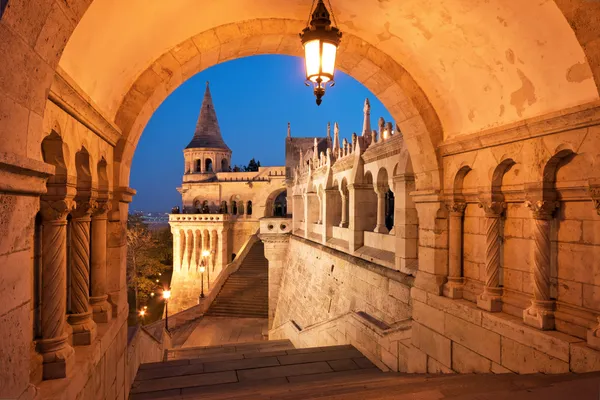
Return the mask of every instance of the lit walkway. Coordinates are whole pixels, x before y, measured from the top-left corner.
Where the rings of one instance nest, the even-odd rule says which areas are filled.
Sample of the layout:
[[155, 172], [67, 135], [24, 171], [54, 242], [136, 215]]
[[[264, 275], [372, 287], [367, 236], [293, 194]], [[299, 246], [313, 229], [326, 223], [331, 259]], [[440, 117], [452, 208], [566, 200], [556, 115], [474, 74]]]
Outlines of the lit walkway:
[[267, 319], [259, 318], [238, 318], [224, 317], [204, 316], [197, 324], [195, 328], [182, 346], [183, 347], [211, 346], [229, 343], [254, 342], [264, 340], [262, 332], [267, 330]]

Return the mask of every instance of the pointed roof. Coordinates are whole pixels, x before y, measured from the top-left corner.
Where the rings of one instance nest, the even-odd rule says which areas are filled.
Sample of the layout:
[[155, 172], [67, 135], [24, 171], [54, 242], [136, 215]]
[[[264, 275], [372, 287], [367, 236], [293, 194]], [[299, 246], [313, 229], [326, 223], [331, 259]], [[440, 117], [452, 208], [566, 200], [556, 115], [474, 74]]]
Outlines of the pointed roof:
[[210, 148], [221, 149], [231, 151], [222, 138], [209, 87], [209, 83], [207, 82], [204, 96], [194, 135], [191, 141], [186, 148]]

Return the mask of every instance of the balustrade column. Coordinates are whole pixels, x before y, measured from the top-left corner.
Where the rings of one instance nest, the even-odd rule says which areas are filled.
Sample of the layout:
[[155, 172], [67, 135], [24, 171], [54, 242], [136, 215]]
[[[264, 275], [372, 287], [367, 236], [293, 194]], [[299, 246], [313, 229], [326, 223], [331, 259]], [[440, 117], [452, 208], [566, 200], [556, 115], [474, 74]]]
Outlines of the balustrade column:
[[68, 321], [73, 329], [72, 341], [74, 345], [88, 345], [92, 343], [96, 336], [96, 325], [93, 320], [89, 297], [90, 285], [90, 229], [91, 215], [97, 206], [95, 201], [77, 202], [77, 208], [73, 214], [71, 234], [71, 277], [70, 281], [71, 295], [70, 301], [71, 305], [68, 317]]
[[487, 203], [483, 202], [478, 205], [484, 209], [486, 218], [486, 242], [485, 265], [485, 284], [483, 293], [479, 297], [477, 303], [479, 308], [492, 312], [498, 312], [502, 311], [502, 295], [503, 291], [500, 285], [500, 270], [501, 238], [502, 227], [501, 218], [506, 204], [502, 202], [493, 202]]
[[41, 201], [42, 219], [42, 263], [41, 280], [42, 284], [41, 303], [41, 339], [37, 341], [37, 350], [43, 357], [43, 379], [57, 379], [66, 377], [68, 372], [74, 364], [74, 351], [68, 342], [68, 335], [65, 328], [67, 257], [66, 251], [67, 245], [67, 216], [74, 206], [73, 202], [69, 200], [62, 200], [53, 202]]
[[348, 226], [348, 202], [347, 195], [344, 191], [340, 189], [339, 191], [341, 196], [342, 201], [341, 208], [341, 221], [339, 225], [339, 227], [343, 228], [347, 228]]
[[553, 330], [555, 325], [554, 314], [555, 301], [551, 299], [550, 286], [550, 265], [551, 245], [550, 240], [551, 226], [554, 210], [558, 207], [559, 203], [555, 201], [542, 201], [528, 202], [527, 206], [531, 209], [534, 221], [533, 234], [534, 238], [533, 245], [533, 263], [532, 267], [533, 281], [533, 298], [531, 306], [523, 311], [523, 319], [524, 323], [542, 330]]
[[376, 188], [377, 200], [377, 224], [374, 230], [375, 233], [383, 233], [385, 234], [390, 233], [385, 224], [385, 220], [386, 196], [387, 188]]
[[449, 263], [448, 282], [444, 285], [443, 292], [446, 297], [457, 299], [462, 298], [464, 281], [462, 274], [462, 244], [463, 220], [466, 203], [460, 202], [454, 202], [449, 207], [449, 247], [448, 251], [449, 255]]
[[92, 216], [92, 238], [91, 261], [91, 293], [90, 302], [93, 312], [93, 318], [95, 322], [104, 323], [109, 322], [112, 317], [112, 307], [108, 301], [108, 297], [106, 284], [107, 264], [106, 252], [107, 248], [107, 224], [108, 218], [107, 214], [110, 208], [110, 201], [100, 203], [96, 211]]

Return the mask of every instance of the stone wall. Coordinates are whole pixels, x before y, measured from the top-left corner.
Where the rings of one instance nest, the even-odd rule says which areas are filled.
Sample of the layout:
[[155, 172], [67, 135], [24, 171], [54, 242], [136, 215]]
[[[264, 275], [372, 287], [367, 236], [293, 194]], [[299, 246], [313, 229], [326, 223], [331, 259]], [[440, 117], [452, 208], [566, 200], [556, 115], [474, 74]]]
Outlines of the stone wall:
[[[357, 326], [376, 325], [381, 330], [393, 329], [397, 324], [405, 324], [410, 317], [409, 292], [413, 280], [410, 276], [374, 264], [302, 238], [290, 236], [288, 257], [284, 267], [273, 326], [275, 330], [291, 323], [303, 330], [333, 321], [337, 322], [327, 325], [327, 335], [317, 333], [303, 336], [300, 345], [305, 346], [315, 346], [336, 344], [355, 343], [364, 349], [370, 349], [374, 354], [378, 352], [378, 344], [374, 337], [369, 340], [365, 339], [368, 329], [364, 329], [363, 336], [357, 341]], [[348, 314], [361, 313], [363, 322], [359, 322]], [[267, 249], [266, 255], [271, 263], [270, 255]]]

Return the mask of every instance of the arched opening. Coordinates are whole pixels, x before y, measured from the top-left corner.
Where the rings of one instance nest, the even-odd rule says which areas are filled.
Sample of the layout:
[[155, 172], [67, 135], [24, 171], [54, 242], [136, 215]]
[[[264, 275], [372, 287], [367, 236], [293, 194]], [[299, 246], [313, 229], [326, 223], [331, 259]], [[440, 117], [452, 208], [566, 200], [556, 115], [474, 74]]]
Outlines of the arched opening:
[[395, 205], [394, 194], [391, 189], [388, 189], [385, 195], [385, 226], [391, 234], [394, 227], [394, 215]]
[[247, 204], [246, 211], [247, 209], [247, 215], [251, 216], [252, 214], [252, 201], [248, 201]]
[[229, 172], [230, 168], [229, 167], [229, 162], [227, 158], [223, 158], [221, 161], [221, 171], [224, 172]]
[[103, 157], [99, 162], [97, 166], [98, 188], [101, 192], [105, 192], [109, 190], [109, 184], [107, 168], [107, 163], [106, 161]]
[[88, 196], [91, 188], [92, 181], [90, 165], [90, 157], [89, 153], [85, 147], [81, 147], [83, 148], [76, 154], [76, 159], [77, 185], [78, 194], [82, 191], [88, 192]]
[[208, 157], [205, 161], [205, 172], [209, 173], [212, 172], [213, 172], [213, 164], [211, 159], [209, 158]]
[[275, 198], [273, 208], [273, 216], [278, 217], [284, 217], [288, 215], [287, 212], [287, 190], [282, 192]]
[[200, 171], [201, 173], [202, 160], [198, 159], [195, 162], [195, 172], [199, 173]]
[[232, 215], [237, 215], [238, 213], [237, 203], [236, 201], [232, 201], [231, 206], [232, 204]]

